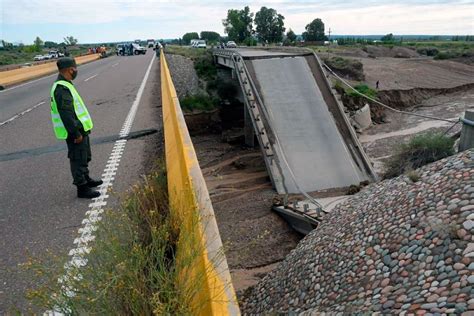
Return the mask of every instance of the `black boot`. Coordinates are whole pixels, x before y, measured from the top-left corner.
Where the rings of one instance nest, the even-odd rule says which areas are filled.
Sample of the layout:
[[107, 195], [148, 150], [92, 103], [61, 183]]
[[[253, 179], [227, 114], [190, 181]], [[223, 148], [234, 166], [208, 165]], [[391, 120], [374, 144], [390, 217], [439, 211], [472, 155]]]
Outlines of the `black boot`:
[[95, 180], [89, 177], [87, 177], [87, 186], [90, 188], [96, 187], [104, 183], [103, 182], [102, 180]]
[[85, 198], [90, 199], [95, 198], [100, 196], [100, 192], [93, 190], [87, 185], [89, 184], [85, 184], [77, 187], [77, 194], [78, 198]]

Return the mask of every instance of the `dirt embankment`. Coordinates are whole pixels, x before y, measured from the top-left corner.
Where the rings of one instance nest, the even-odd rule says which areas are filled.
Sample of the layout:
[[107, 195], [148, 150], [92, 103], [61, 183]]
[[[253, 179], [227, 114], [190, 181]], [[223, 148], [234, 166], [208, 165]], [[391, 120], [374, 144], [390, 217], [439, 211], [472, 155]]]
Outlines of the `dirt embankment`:
[[430, 88], [416, 88], [404, 90], [400, 90], [396, 89], [392, 90], [387, 90], [379, 91], [377, 95], [378, 99], [383, 103], [399, 109], [403, 109], [413, 107], [418, 105], [422, 102], [426, 100], [437, 96], [460, 92], [468, 91], [474, 89], [474, 83], [469, 83], [460, 86], [449, 88], [440, 89]]

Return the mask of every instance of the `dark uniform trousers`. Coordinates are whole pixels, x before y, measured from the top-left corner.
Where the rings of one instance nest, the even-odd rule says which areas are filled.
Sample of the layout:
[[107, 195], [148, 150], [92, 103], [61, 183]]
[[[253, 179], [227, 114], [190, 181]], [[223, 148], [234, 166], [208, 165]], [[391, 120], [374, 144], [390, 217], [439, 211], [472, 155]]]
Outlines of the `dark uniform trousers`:
[[68, 137], [66, 141], [68, 149], [68, 157], [70, 161], [70, 165], [71, 171], [73, 178], [73, 185], [79, 186], [87, 184], [89, 177], [88, 163], [91, 161], [91, 149], [90, 145], [89, 136], [85, 134], [81, 143], [76, 144], [73, 137]]

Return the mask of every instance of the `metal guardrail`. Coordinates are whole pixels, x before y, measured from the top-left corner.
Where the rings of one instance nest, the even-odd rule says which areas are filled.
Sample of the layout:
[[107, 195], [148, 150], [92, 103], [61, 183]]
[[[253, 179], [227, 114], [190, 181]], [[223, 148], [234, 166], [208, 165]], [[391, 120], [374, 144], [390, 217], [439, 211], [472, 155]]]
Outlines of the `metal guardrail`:
[[161, 86], [166, 158], [169, 199], [172, 217], [181, 230], [180, 238], [177, 247], [177, 268], [180, 275], [180, 287], [193, 298], [190, 303], [193, 315], [239, 315], [240, 313], [230, 275], [222, 244], [209, 195], [184, 118], [164, 54], [160, 55], [161, 69]]

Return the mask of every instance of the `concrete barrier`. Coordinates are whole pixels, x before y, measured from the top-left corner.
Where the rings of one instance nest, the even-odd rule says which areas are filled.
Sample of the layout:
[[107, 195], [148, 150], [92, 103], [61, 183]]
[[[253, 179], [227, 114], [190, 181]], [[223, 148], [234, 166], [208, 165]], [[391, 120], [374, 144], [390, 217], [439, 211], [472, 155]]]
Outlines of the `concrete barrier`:
[[176, 265], [180, 276], [179, 286], [191, 301], [185, 303], [190, 304], [193, 315], [239, 315], [240, 313], [217, 225], [208, 192], [181, 109], [165, 58], [164, 53], [160, 55], [161, 69], [161, 83], [165, 146], [169, 198], [172, 218], [181, 232], [177, 247]]
[[[57, 67], [55, 62], [52, 62], [43, 64], [6, 71], [0, 72], [0, 87], [6, 88], [6, 87], [37, 78], [53, 73], [57, 71]], [[80, 56], [75, 58], [77, 64], [83, 64], [100, 58], [100, 54], [92, 54], [90, 55]]]

